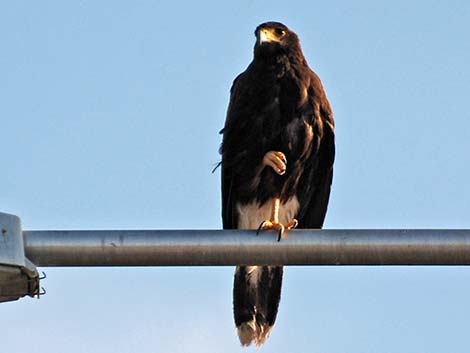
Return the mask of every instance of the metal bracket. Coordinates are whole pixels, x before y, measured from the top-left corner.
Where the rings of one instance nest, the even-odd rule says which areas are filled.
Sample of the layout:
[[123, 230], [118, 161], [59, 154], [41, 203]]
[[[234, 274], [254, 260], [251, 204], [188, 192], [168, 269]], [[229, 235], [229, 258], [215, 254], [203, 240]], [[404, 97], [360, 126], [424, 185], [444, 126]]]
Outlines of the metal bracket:
[[39, 296], [40, 292], [39, 281], [39, 275], [34, 264], [25, 257], [23, 237], [20, 219], [16, 216], [4, 213], [0, 213], [0, 302], [16, 300], [24, 296], [28, 295], [32, 297]]

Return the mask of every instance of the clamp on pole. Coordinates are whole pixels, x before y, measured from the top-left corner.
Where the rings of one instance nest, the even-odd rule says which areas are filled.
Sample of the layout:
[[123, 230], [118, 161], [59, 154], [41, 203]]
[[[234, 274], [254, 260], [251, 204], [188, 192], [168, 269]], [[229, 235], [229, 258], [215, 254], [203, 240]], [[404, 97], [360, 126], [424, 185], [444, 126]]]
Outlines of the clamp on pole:
[[16, 216], [4, 213], [0, 213], [0, 302], [11, 301], [16, 300], [27, 295], [32, 297], [41, 295], [39, 284], [40, 280], [38, 272], [35, 265], [25, 257], [23, 236], [20, 219]]

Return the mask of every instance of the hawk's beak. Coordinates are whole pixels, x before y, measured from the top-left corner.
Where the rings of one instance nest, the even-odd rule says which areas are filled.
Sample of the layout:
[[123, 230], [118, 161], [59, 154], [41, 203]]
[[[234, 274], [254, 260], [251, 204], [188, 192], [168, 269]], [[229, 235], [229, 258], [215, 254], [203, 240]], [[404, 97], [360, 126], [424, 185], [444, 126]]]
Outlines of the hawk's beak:
[[262, 44], [266, 42], [268, 43], [271, 42], [279, 42], [279, 40], [273, 33], [273, 32], [268, 29], [263, 28], [259, 30], [259, 44]]

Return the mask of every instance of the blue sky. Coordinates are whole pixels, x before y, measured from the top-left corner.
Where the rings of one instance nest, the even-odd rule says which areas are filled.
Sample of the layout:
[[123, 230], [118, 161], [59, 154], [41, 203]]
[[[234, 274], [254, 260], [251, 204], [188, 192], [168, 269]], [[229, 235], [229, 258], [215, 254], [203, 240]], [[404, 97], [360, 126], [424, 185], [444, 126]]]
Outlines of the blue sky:
[[[470, 228], [470, 115], [468, 111], [470, 84], [469, 3], [464, 1], [324, 2], [304, 1], [170, 2], [134, 1], [18, 2], [0, 4], [0, 96], [1, 136], [0, 211], [20, 215], [25, 229], [220, 229], [219, 173], [210, 174], [219, 157], [217, 152], [232, 80], [251, 61], [255, 26], [267, 20], [282, 21], [298, 33], [310, 67], [321, 77], [335, 114], [337, 143], [335, 177], [325, 228]], [[46, 268], [48, 278], [42, 283], [48, 294], [39, 300], [28, 298], [0, 305], [2, 351], [25, 353], [33, 347], [49, 352], [241, 352], [230, 312], [233, 268]], [[470, 270], [464, 267], [289, 267], [286, 272], [278, 321], [262, 352], [395, 353], [468, 352]]]

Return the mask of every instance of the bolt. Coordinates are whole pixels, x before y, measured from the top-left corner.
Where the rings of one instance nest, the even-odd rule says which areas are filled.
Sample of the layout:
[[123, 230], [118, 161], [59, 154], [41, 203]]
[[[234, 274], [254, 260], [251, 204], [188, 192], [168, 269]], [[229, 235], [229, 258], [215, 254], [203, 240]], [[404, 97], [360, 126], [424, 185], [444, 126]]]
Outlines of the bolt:
[[2, 229], [2, 231], [1, 231], [3, 236], [6, 236], [7, 230], [6, 229]]

